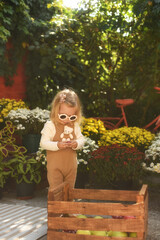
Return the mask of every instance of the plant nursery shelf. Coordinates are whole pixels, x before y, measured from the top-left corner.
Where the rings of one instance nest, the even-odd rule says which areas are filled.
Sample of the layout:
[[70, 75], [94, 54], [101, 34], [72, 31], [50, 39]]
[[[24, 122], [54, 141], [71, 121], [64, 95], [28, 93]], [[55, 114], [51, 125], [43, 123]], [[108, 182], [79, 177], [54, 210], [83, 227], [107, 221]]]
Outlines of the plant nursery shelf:
[[[48, 225], [47, 240], [55, 239], [58, 240], [86, 240], [113, 239], [117, 240], [119, 238], [112, 236], [100, 236], [92, 235], [76, 234], [76, 231], [80, 229], [92, 231], [98, 231], [113, 232], [117, 231], [124, 232], [128, 235], [120, 238], [123, 240], [131, 240], [135, 239], [140, 240], [145, 240], [147, 235], [148, 213], [148, 189], [147, 185], [143, 185], [140, 191], [103, 190], [91, 189], [70, 189], [68, 184], [64, 183], [56, 189], [48, 192]], [[62, 199], [59, 201], [54, 201], [54, 194], [60, 191], [62, 194]], [[129, 233], [136, 233], [136, 237], [130, 237]], [[78, 215], [82, 215], [87, 218], [79, 218]], [[96, 215], [101, 216], [101, 218], [97, 219]]]

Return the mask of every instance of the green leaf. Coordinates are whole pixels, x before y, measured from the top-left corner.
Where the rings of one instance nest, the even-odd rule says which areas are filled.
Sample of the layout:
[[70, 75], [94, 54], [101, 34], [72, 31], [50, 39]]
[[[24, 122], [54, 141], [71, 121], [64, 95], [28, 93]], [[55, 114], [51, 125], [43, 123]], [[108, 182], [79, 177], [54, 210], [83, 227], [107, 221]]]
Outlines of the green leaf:
[[1, 147], [0, 145], [0, 150], [4, 156], [5, 157], [9, 156], [8, 155], [8, 151], [5, 147]]
[[31, 183], [32, 182], [30, 178], [29, 180], [26, 175], [23, 175], [23, 180], [27, 183]]
[[24, 164], [23, 163], [19, 163], [18, 168], [19, 168], [18, 172], [22, 174], [26, 174], [26, 170], [24, 170]]

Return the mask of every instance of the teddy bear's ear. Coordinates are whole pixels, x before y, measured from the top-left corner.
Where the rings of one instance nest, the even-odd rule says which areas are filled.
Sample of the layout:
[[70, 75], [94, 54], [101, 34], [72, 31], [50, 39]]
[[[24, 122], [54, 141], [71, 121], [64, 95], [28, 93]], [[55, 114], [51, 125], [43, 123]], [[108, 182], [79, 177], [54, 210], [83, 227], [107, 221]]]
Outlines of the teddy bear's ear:
[[73, 139], [73, 135], [71, 134], [69, 135], [71, 139]]
[[64, 134], [65, 133], [61, 133], [60, 138], [63, 138]]

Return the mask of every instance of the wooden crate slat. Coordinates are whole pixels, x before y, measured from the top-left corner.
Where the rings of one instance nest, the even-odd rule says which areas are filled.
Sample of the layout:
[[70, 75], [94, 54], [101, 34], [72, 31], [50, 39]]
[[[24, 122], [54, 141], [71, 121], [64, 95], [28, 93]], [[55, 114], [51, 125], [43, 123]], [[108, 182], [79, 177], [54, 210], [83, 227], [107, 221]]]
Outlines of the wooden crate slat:
[[132, 202], [136, 201], [136, 196], [137, 196], [139, 192], [137, 191], [129, 191], [123, 190], [125, 191], [119, 190], [107, 190], [89, 189], [70, 189], [69, 192], [69, 198], [70, 200], [75, 199], [86, 199], [105, 200], [122, 201], [134, 201]]
[[95, 240], [100, 239], [105, 240], [119, 240], [117, 239], [126, 240], [142, 240], [142, 238], [131, 238], [125, 237], [121, 238], [113, 237], [112, 238], [110, 237], [104, 236], [106, 237], [100, 236], [102, 237], [98, 238], [98, 236], [90, 235], [82, 235], [67, 233], [61, 232], [57, 232], [50, 230], [48, 230], [47, 236], [47, 240], [55, 240], [53, 239], [58, 240]]
[[[62, 233], [64, 232], [60, 233], [54, 232], [49, 230], [47, 236], [47, 240], [51, 240], [55, 239], [58, 240], [97, 240], [98, 238], [97, 236], [91, 235], [81, 235], [66, 233]], [[142, 240], [142, 238], [134, 238], [133, 238], [124, 237], [119, 239], [123, 240]], [[100, 237], [100, 239], [109, 240], [116, 240], [120, 238], [112, 237], [113, 238], [109, 237]]]
[[73, 218], [69, 218], [63, 217], [65, 218], [60, 218], [54, 217], [56, 218], [50, 218], [49, 216], [48, 221], [48, 228], [51, 229], [71, 229], [75, 230], [79, 229], [88, 230], [99, 230], [109, 231], [111, 230], [116, 231], [135, 232], [144, 232], [145, 228], [144, 225], [144, 221], [141, 219], [99, 219], [89, 218], [85, 219]]
[[147, 195], [148, 190], [148, 186], [145, 184], [144, 184], [139, 192], [139, 195], [143, 195], [145, 198], [146, 193]]
[[[47, 240], [54, 240], [52, 239], [59, 240], [97, 240], [97, 236], [89, 235], [84, 235], [74, 234], [61, 232], [59, 233], [51, 231], [48, 231], [47, 237]], [[105, 237], [101, 237], [102, 240], [106, 240], [111, 238], [106, 238], [106, 235]], [[50, 238], [48, 238], [49, 235]], [[127, 238], [125, 239], [127, 240]]]
[[48, 204], [48, 213], [54, 212], [55, 213], [60, 213], [77, 214], [96, 215], [106, 215], [125, 216], [144, 216], [144, 207], [143, 203], [133, 204], [130, 205], [118, 203], [102, 203], [82, 202], [78, 202], [58, 201], [49, 201]]
[[148, 190], [147, 193], [145, 197], [144, 205], [145, 217], [144, 215], [145, 219], [144, 217], [145, 229], [145, 238], [147, 236], [148, 228]]

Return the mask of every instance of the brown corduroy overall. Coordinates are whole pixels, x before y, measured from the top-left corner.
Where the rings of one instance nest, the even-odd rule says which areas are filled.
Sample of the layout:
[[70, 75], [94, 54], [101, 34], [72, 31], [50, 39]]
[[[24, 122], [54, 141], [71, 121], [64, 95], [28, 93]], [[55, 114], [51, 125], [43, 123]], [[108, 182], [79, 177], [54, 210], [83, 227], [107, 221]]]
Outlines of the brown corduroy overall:
[[[70, 148], [66, 148], [68, 149], [63, 149], [56, 151], [47, 151], [47, 175], [49, 186], [49, 190], [53, 189], [65, 181], [66, 182], [68, 182], [71, 188], [74, 188], [77, 172], [77, 156], [76, 151]], [[63, 141], [60, 137], [61, 133], [63, 133], [64, 129], [64, 125], [63, 125], [59, 123], [55, 125], [56, 131], [56, 133], [54, 137], [53, 136], [53, 141]], [[56, 196], [55, 194], [55, 200], [60, 200], [61, 195], [57, 194]], [[76, 138], [75, 134], [73, 129], [72, 136], [73, 134], [73, 139], [71, 140], [75, 140]], [[74, 128], [74, 126], [68, 125], [70, 127]]]

